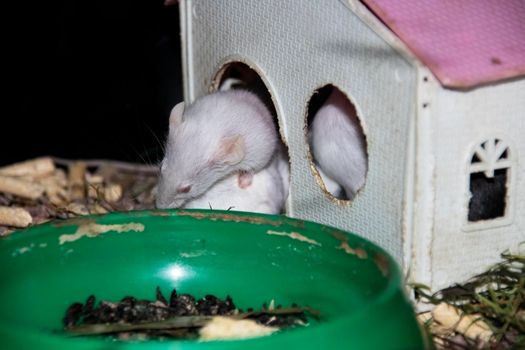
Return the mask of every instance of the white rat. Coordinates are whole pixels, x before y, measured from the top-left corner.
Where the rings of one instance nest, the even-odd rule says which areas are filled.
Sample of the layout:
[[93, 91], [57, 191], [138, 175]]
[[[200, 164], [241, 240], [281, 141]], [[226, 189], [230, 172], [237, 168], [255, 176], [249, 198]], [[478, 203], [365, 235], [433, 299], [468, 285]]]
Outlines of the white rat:
[[[213, 209], [254, 212], [270, 214], [280, 214], [283, 210], [288, 192], [288, 163], [284, 158], [282, 152], [277, 152], [271, 162], [264, 168], [258, 172], [253, 174], [249, 182], [242, 176], [245, 174], [236, 174], [230, 175], [216, 183], [206, 192], [200, 196], [187, 202], [183, 206], [184, 208]], [[284, 170], [285, 174], [280, 173]]]
[[218, 92], [204, 96], [186, 108], [182, 102], [176, 105], [171, 111], [165, 157], [162, 161], [156, 201], [157, 208], [174, 208], [179, 207], [189, 200], [200, 196], [215, 183], [229, 175], [242, 171], [250, 175], [263, 169], [270, 161], [276, 149], [277, 134], [271, 114], [258, 97], [252, 93], [240, 90]]
[[364, 185], [367, 168], [367, 157], [365, 136], [361, 127], [354, 108], [344, 94], [335, 87], [326, 102], [314, 116], [309, 135], [312, 152], [315, 159], [325, 176], [329, 177], [342, 186], [348, 199], [353, 199], [358, 190]]

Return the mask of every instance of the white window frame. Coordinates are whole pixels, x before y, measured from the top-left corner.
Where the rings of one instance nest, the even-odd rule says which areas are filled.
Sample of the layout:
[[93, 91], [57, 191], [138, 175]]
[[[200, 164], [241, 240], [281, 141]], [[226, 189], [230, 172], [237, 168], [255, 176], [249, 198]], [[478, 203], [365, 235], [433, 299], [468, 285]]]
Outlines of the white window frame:
[[[514, 152], [515, 148], [507, 142], [505, 137], [493, 136], [485, 138], [474, 146], [469, 154], [466, 171], [466, 194], [463, 230], [466, 231], [476, 231], [511, 225], [514, 219], [515, 175], [518, 173], [516, 160], [517, 158]], [[484, 173], [486, 177], [493, 177], [495, 171], [500, 169], [507, 169], [507, 173], [505, 207], [503, 216], [485, 220], [473, 221], [468, 221], [469, 205], [471, 197], [470, 186], [471, 173]], [[473, 163], [472, 160], [475, 154], [481, 161]], [[506, 159], [500, 159], [506, 150], [507, 154]]]

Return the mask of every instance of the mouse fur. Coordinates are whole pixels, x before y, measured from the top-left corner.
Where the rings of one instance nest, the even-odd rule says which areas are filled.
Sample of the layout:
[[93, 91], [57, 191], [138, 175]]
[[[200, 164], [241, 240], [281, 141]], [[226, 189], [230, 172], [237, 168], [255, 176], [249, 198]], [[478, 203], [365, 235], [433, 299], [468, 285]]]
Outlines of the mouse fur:
[[271, 113], [254, 93], [242, 90], [218, 91], [202, 97], [187, 107], [181, 102], [174, 107], [170, 115], [169, 132], [166, 143], [166, 150], [161, 165], [156, 202], [157, 208], [174, 208], [182, 206], [188, 200], [199, 197], [215, 183], [232, 174], [242, 171], [256, 173], [265, 167], [270, 161], [276, 149], [277, 141], [277, 134]]
[[342, 186], [348, 199], [353, 199], [359, 189], [364, 185], [367, 168], [367, 162], [366, 139], [354, 108], [344, 94], [335, 87], [326, 102], [314, 116], [309, 134], [311, 148], [315, 160], [324, 175]]

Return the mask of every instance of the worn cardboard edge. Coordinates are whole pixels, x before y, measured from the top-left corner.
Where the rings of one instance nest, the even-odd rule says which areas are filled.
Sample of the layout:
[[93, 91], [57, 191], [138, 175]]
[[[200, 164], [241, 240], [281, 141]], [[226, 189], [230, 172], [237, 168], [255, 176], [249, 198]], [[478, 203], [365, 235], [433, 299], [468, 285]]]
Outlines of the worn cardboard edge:
[[408, 62], [413, 65], [422, 66], [421, 62], [393, 32], [387, 27], [359, 0], [338, 0], [341, 2], [356, 15], [357, 18], [363, 22], [376, 34], [382, 39], [402, 57]]
[[180, 0], [179, 5], [180, 28], [181, 44], [183, 91], [184, 100], [187, 104], [194, 100], [193, 73], [193, 52], [192, 46], [193, 42], [192, 33], [192, 0]]
[[[415, 105], [413, 107], [413, 112], [414, 118], [411, 119], [409, 123], [408, 141], [405, 168], [405, 188], [403, 200], [403, 213], [401, 226], [403, 231], [401, 235], [402, 243], [402, 270], [404, 279], [407, 280], [410, 274], [411, 268], [413, 262], [412, 249], [416, 235], [414, 228], [415, 224], [415, 201], [417, 197], [416, 186], [416, 163], [417, 147], [416, 143], [417, 113], [417, 109], [418, 97], [414, 96]], [[416, 79], [419, 78], [416, 72]]]
[[429, 70], [425, 67], [419, 66], [417, 70], [417, 91], [416, 122], [415, 173], [413, 225], [411, 236], [418, 239], [412, 239], [411, 250], [407, 252], [411, 257], [412, 264], [409, 269], [409, 281], [432, 286], [432, 245], [434, 230], [435, 180], [435, 164], [431, 124], [432, 110], [432, 99], [435, 85], [439, 84]]

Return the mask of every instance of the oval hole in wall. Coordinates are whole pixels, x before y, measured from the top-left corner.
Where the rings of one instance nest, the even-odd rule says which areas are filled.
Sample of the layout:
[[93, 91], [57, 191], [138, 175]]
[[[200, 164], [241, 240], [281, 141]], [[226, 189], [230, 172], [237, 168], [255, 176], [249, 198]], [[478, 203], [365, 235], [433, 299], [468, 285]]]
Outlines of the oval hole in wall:
[[312, 162], [311, 167], [318, 182], [326, 193], [332, 198], [344, 201], [352, 201], [365, 184], [368, 167], [368, 159], [366, 137], [356, 110], [355, 106], [345, 93], [333, 85], [329, 84], [317, 89], [312, 96], [308, 104], [308, 112], [307, 119], [308, 127], [307, 136], [310, 155]]
[[[242, 62], [229, 62], [221, 67], [215, 76], [210, 87], [210, 93], [219, 90], [242, 89], [250, 91], [257, 95], [263, 102], [271, 113], [274, 119], [274, 124], [277, 132], [280, 137], [278, 142], [279, 162], [279, 171], [283, 183], [284, 193], [284, 198], [288, 198], [290, 175], [290, 166], [288, 148], [286, 144], [283, 140], [285, 140], [279, 126], [279, 122], [278, 113], [271, 93], [268, 87], [261, 77], [257, 70]], [[281, 213], [286, 213], [286, 204]]]

